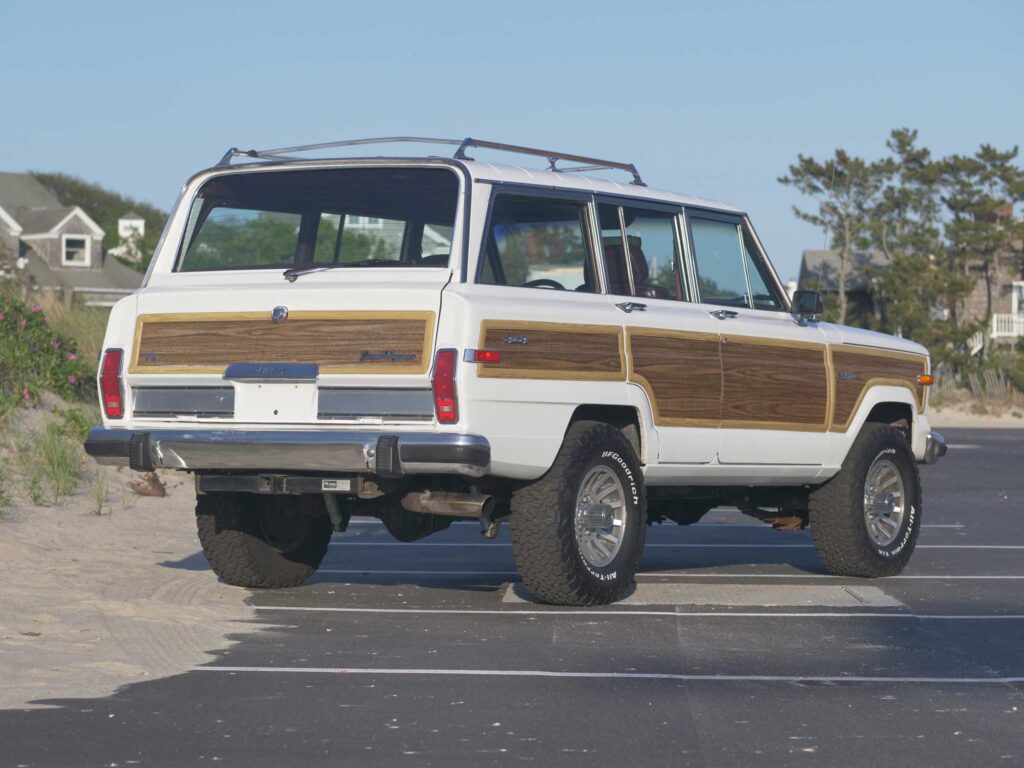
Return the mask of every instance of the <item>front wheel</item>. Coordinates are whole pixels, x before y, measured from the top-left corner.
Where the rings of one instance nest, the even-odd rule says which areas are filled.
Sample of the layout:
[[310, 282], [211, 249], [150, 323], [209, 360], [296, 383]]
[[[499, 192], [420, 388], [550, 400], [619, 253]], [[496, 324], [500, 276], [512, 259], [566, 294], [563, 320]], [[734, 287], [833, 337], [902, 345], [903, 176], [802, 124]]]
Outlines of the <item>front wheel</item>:
[[915, 546], [921, 524], [922, 498], [918, 468], [906, 439], [900, 431], [888, 425], [868, 422], [857, 437], [839, 473], [810, 494], [810, 529], [818, 553], [829, 574], [858, 577], [883, 577], [899, 574], [908, 562]]
[[646, 528], [643, 476], [637, 455], [620, 430], [599, 422], [577, 422], [570, 427], [551, 469], [543, 477], [513, 494], [510, 522], [514, 558], [526, 588], [543, 603], [582, 606], [612, 603], [630, 592], [642, 553]]
[[320, 499], [300, 496], [266, 496], [242, 493], [213, 493], [198, 496], [196, 510], [198, 536], [204, 553], [214, 572], [226, 583], [241, 587], [274, 589], [298, 586], [313, 575], [326, 553], [333, 531]]

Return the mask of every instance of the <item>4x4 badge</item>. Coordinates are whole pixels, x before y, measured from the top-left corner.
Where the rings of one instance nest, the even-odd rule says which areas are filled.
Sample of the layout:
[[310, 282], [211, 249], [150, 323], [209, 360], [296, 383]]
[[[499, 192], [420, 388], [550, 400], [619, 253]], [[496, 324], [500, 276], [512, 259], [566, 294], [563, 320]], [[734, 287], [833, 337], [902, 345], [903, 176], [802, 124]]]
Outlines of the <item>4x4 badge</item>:
[[521, 344], [523, 345], [528, 344], [528, 336], [518, 336], [510, 335], [505, 338], [505, 343], [510, 345], [515, 344]]
[[271, 317], [273, 323], [280, 323], [287, 319], [289, 313], [287, 307], [283, 306], [277, 306], [272, 310]]

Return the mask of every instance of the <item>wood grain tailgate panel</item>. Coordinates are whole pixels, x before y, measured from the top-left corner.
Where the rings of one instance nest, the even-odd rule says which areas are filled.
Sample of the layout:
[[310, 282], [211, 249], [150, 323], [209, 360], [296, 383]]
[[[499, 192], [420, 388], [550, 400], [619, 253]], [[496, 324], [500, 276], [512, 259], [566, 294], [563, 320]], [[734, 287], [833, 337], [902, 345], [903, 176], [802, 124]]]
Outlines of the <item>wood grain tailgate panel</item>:
[[829, 383], [825, 345], [796, 346], [789, 342], [752, 343], [730, 336], [722, 348], [723, 376], [723, 426], [743, 428], [759, 427], [788, 429], [825, 430], [828, 424], [829, 408]]
[[318, 363], [322, 373], [423, 373], [429, 368], [435, 315], [431, 312], [305, 312], [295, 311], [282, 323], [272, 324], [269, 312], [141, 315], [137, 320], [134, 352], [130, 372], [138, 373], [222, 372], [227, 365], [238, 362], [273, 362]]
[[[625, 367], [621, 329], [614, 326], [583, 325], [513, 321], [485, 321], [481, 326], [480, 348], [501, 351], [501, 362], [496, 364], [481, 364], [478, 368], [478, 376], [484, 378], [516, 378], [625, 381]], [[527, 343], [519, 343], [524, 338]]]
[[833, 431], [845, 431], [859, 404], [869, 387], [877, 385], [891, 385], [905, 387], [912, 390], [919, 413], [924, 411], [924, 387], [918, 382], [917, 377], [927, 372], [927, 362], [925, 358], [910, 354], [851, 351], [833, 348], [832, 359], [836, 377], [836, 388], [833, 427]]
[[632, 365], [630, 377], [645, 389], [652, 404], [656, 424], [662, 426], [700, 426], [717, 427], [721, 416], [721, 372], [719, 358], [719, 336], [712, 334], [691, 334], [637, 330], [630, 330], [628, 336]]

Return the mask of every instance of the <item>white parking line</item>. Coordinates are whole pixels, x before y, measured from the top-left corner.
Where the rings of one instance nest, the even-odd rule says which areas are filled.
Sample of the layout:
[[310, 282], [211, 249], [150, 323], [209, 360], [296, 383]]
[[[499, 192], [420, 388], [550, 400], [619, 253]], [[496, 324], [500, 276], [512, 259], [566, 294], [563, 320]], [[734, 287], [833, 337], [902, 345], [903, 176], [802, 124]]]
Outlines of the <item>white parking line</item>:
[[[365, 542], [350, 539], [343, 541], [332, 541], [329, 546], [338, 547], [348, 547], [355, 546], [366, 547], [379, 546], [443, 548], [464, 547], [483, 547], [487, 548], [512, 547], [510, 542], [441, 542], [437, 543], [421, 542], [379, 541]], [[739, 543], [647, 543], [644, 548], [687, 549], [711, 548], [716, 549], [743, 548], [774, 549], [813, 549], [814, 545], [809, 543], [791, 544]], [[916, 549], [955, 549], [978, 550], [1024, 550], [1024, 545], [936, 544], [917, 544]]]
[[[471, 570], [385, 570], [363, 569], [319, 569], [316, 573], [329, 574], [370, 575], [408, 575], [473, 576], [518, 577], [517, 571]], [[826, 574], [728, 573], [649, 572], [638, 574], [638, 578], [645, 577], [718, 578], [795, 578], [840, 579], [849, 577], [834, 576]], [[1024, 580], [1024, 575], [898, 575], [873, 579], [873, 581], [901, 580]]]
[[258, 611], [363, 614], [482, 615], [511, 616], [571, 616], [575, 617], [606, 616], [691, 618], [754, 618], [809, 619], [832, 618], [878, 618], [904, 620], [970, 621], [977, 620], [1001, 620], [1024, 621], [1024, 614], [924, 614], [889, 612], [771, 612], [765, 611], [751, 612], [644, 610], [614, 610], [592, 609], [565, 610], [561, 609], [509, 609], [505, 610], [481, 609], [378, 608], [299, 606], [261, 606], [253, 606]]
[[236, 674], [245, 673], [281, 673], [304, 674], [432, 676], [566, 678], [601, 679], [654, 680], [686, 682], [777, 682], [800, 683], [907, 683], [981, 685], [1017, 684], [1024, 683], [1024, 677], [931, 677], [768, 675], [732, 675], [624, 672], [576, 672], [532, 670], [440, 669], [354, 668], [308, 667], [209, 666], [194, 667], [192, 671]]

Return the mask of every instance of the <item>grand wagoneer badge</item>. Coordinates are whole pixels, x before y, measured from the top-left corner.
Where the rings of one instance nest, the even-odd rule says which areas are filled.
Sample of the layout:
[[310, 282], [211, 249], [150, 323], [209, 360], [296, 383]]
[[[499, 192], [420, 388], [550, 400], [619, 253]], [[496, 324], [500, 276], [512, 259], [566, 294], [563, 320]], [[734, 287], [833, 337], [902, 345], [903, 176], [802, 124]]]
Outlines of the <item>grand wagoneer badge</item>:
[[398, 353], [391, 350], [375, 351], [363, 350], [360, 355], [359, 362], [403, 362], [412, 361], [416, 359], [415, 353]]

